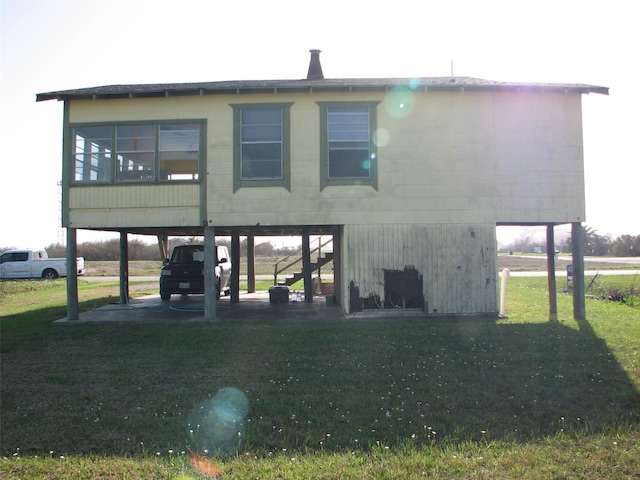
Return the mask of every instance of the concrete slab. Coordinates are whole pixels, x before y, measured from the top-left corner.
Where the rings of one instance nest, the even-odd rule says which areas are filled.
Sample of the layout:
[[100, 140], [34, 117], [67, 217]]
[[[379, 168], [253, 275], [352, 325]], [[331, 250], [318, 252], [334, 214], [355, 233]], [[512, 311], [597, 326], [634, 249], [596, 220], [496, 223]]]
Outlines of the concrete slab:
[[[205, 322], [204, 313], [204, 295], [191, 295], [187, 296], [173, 295], [170, 301], [162, 301], [158, 294], [149, 296], [132, 299], [129, 304], [112, 304], [81, 313], [79, 320], [60, 319], [53, 323], [60, 325], [72, 325], [92, 323], [114, 323], [118, 322], [137, 323], [170, 323]], [[269, 292], [240, 293], [239, 302], [232, 304], [229, 297], [222, 297], [218, 302], [218, 321], [325, 321], [345, 318], [341, 306], [327, 303], [325, 296], [315, 296], [313, 303], [305, 303], [303, 294], [290, 293], [290, 303], [273, 304], [269, 302]]]

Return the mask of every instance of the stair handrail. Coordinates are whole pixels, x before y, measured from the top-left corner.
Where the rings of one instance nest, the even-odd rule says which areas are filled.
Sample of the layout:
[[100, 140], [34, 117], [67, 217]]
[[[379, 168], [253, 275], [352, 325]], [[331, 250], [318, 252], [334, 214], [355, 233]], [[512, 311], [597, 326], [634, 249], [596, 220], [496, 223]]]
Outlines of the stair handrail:
[[[302, 246], [300, 248], [286, 256], [278, 260], [273, 264], [274, 268], [274, 285], [278, 285], [277, 280], [278, 274], [281, 273], [297, 263], [302, 261], [302, 256], [299, 258], [297, 258], [283, 267], [278, 268], [279, 264], [302, 251]], [[317, 251], [321, 251], [322, 248], [333, 241], [333, 238], [331, 238], [322, 244], [315, 248], [310, 251], [310, 255]]]

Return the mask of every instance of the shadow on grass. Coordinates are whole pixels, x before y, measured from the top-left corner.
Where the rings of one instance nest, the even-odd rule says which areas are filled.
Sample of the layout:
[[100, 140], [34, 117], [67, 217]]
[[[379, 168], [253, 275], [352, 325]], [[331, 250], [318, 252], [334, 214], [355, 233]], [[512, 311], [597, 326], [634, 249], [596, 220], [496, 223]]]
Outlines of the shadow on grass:
[[582, 434], [605, 432], [623, 425], [637, 425], [640, 418], [640, 395], [603, 340], [584, 329], [575, 329], [560, 323], [497, 324], [486, 320], [418, 321], [397, 320], [368, 322], [294, 323], [272, 322], [244, 324], [228, 322], [217, 324], [94, 325], [60, 329], [30, 343], [28, 349], [14, 349], [2, 355], [3, 455], [56, 451], [65, 454], [137, 454], [188, 450], [186, 430], [188, 411], [223, 387], [238, 387], [249, 399], [249, 414], [244, 425], [242, 449], [253, 452], [366, 450], [381, 445], [393, 448], [410, 443], [418, 445], [500, 439], [524, 442], [563, 432]]
[[[274, 385], [278, 385], [276, 414], [253, 419], [261, 428], [253, 441], [260, 446], [260, 439], [276, 437], [270, 448], [295, 440], [296, 446], [345, 449], [366, 445], [396, 446], [405, 442], [420, 444], [500, 438], [525, 442], [561, 432], [590, 432], [607, 431], [620, 425], [637, 423], [640, 418], [640, 395], [603, 340], [593, 336], [589, 326], [578, 331], [558, 323], [530, 324], [494, 324], [480, 319], [434, 323], [394, 323], [336, 332], [334, 340], [323, 345], [320, 336], [314, 336], [314, 349], [286, 354], [287, 362], [272, 371]], [[292, 377], [290, 364], [307, 364], [306, 378]], [[313, 426], [325, 422], [326, 434], [319, 437]], [[305, 342], [301, 339], [290, 339], [292, 344]], [[361, 343], [365, 348], [352, 348]]]
[[[67, 307], [65, 303], [61, 305], [36, 308], [25, 312], [8, 315], [4, 315], [0, 317], [0, 351], [3, 353], [8, 352], [24, 342], [43, 338], [45, 336], [50, 334], [52, 329], [54, 328], [52, 322], [67, 317]], [[102, 307], [117, 300], [113, 295], [93, 299], [80, 303], [80, 312], [84, 312], [90, 310]]]

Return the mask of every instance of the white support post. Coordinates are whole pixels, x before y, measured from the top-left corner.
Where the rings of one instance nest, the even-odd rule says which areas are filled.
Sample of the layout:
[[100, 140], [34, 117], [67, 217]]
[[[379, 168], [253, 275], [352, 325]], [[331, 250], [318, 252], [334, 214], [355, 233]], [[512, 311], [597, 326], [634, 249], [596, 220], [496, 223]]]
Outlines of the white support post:
[[506, 297], [507, 283], [507, 279], [510, 275], [510, 271], [505, 267], [500, 273], [501, 281], [500, 304], [500, 310], [499, 314], [502, 318], [506, 316]]

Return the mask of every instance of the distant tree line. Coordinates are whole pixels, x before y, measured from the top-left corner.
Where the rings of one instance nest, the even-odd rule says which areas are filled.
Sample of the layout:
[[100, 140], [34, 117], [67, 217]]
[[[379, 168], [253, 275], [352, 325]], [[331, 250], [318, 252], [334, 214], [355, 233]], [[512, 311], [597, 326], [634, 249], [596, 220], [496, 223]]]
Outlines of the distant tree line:
[[[599, 235], [596, 230], [588, 226], [583, 226], [582, 238], [584, 253], [587, 256], [606, 256], [623, 257], [640, 256], [640, 235], [635, 236], [631, 235], [624, 235], [614, 238], [609, 235]], [[507, 250], [525, 253], [546, 253], [546, 242], [532, 239], [526, 231], [522, 236], [506, 246]], [[572, 240], [570, 235], [556, 245], [557, 250], [563, 253], [570, 253], [572, 250]]]
[[[79, 243], [77, 247], [78, 256], [84, 257], [85, 261], [117, 261], [119, 257], [119, 239], [108, 240]], [[149, 243], [136, 239], [129, 239], [128, 246], [129, 261], [148, 260], [159, 261], [163, 260], [157, 243]], [[262, 257], [283, 257], [293, 252], [296, 248], [285, 247], [277, 248], [269, 241], [255, 244], [256, 255]], [[175, 237], [169, 239], [169, 252], [177, 245], [182, 244], [203, 243], [204, 239], [200, 237]], [[62, 244], [52, 244], [44, 248], [50, 257], [66, 257], [66, 246]], [[240, 243], [240, 256], [246, 256], [247, 248], [247, 242], [245, 237]], [[215, 240], [218, 245], [224, 245], [230, 248], [230, 239], [222, 237]]]
[[[595, 229], [583, 225], [583, 245], [585, 256], [606, 256], [627, 257], [640, 255], [640, 236], [624, 235], [614, 238], [609, 235], [599, 235]], [[119, 259], [119, 238], [101, 241], [78, 243], [78, 256], [84, 257], [88, 261], [115, 261]], [[130, 239], [128, 243], [129, 260], [162, 260], [160, 250], [157, 243], [147, 243], [137, 239]], [[503, 248], [512, 251], [526, 253], [546, 253], [546, 242], [541, 240], [532, 238], [529, 232], [524, 232], [523, 235]], [[262, 257], [284, 257], [295, 251], [295, 247], [277, 247], [268, 241], [255, 244], [256, 255]], [[175, 245], [189, 243], [203, 243], [203, 237], [172, 237], [169, 241], [169, 252]], [[66, 257], [66, 246], [62, 244], [50, 244], [46, 249], [49, 257]], [[572, 251], [571, 236], [557, 242], [556, 249], [563, 253], [568, 253]], [[240, 256], [246, 256], [247, 248], [247, 241], [245, 236], [240, 243]], [[230, 248], [230, 239], [226, 237], [217, 237], [216, 243]], [[0, 248], [1, 252], [10, 248]]]
[[608, 255], [620, 257], [633, 256], [640, 256], [640, 235], [636, 236], [628, 235], [622, 235], [614, 239], [608, 235], [599, 235], [595, 229], [583, 225], [583, 234], [582, 238], [585, 255], [604, 256]]

